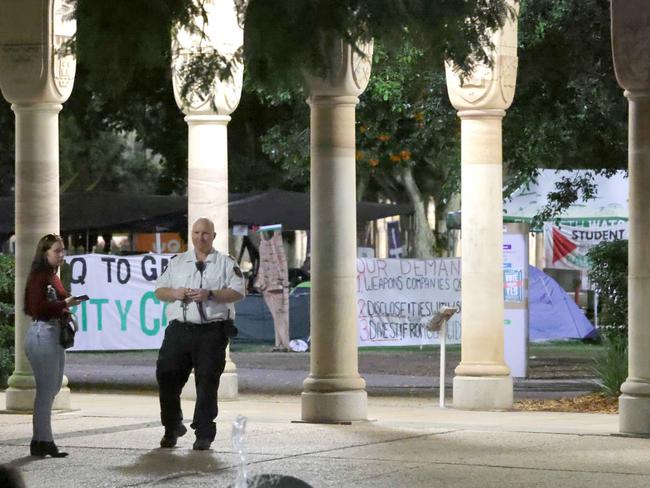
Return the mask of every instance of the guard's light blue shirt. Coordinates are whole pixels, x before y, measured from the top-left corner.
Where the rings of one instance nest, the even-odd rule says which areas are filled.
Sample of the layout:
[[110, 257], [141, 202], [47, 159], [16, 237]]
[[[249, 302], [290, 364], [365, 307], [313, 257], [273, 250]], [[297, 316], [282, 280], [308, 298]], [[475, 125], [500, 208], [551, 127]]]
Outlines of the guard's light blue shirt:
[[[156, 288], [189, 288], [196, 289], [200, 288], [214, 290], [229, 288], [245, 296], [245, 280], [235, 260], [231, 257], [223, 254], [213, 249], [204, 262], [205, 266], [202, 276], [196, 266], [197, 259], [193, 249], [171, 259], [166, 269], [156, 282]], [[197, 323], [202, 322], [199, 312], [198, 304], [193, 302], [185, 304], [179, 300], [167, 303], [166, 314], [168, 321], [176, 320]], [[202, 303], [206, 321], [212, 321], [235, 317], [234, 303], [224, 304], [208, 300]]]

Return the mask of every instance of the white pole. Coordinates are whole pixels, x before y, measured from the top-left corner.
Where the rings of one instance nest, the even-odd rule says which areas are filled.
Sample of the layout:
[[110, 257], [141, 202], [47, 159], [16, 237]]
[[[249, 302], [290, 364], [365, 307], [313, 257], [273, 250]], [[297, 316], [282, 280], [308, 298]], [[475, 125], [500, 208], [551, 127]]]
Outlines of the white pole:
[[447, 321], [443, 319], [442, 325], [439, 332], [440, 336], [440, 368], [439, 391], [439, 404], [440, 408], [445, 408], [445, 370], [446, 334], [446, 325]]

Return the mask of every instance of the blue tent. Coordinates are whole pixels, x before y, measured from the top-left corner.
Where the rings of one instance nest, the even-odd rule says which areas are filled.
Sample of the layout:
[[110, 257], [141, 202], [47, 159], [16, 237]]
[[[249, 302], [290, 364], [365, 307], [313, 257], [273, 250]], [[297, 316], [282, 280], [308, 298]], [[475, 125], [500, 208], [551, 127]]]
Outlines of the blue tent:
[[564, 339], [582, 339], [596, 336], [597, 332], [591, 323], [580, 309], [557, 282], [537, 268], [529, 265], [529, 341], [538, 341]]

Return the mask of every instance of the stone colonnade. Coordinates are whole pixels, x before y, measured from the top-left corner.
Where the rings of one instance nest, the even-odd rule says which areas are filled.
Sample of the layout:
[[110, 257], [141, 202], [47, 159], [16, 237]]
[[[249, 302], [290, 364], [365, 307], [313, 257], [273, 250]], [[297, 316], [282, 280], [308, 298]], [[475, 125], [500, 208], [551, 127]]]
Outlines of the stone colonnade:
[[[58, 114], [72, 91], [76, 66], [75, 59], [60, 49], [63, 43], [71, 38], [76, 31], [76, 22], [68, 17], [73, 7], [72, 2], [64, 1], [0, 1], [0, 88], [15, 114], [15, 197], [16, 269], [15, 292], [15, 371], [9, 379], [9, 387], [6, 392], [6, 409], [11, 410], [31, 410], [35, 391], [34, 377], [22, 346], [30, 320], [23, 312], [24, 290], [29, 269], [38, 240], [45, 234], [59, 232], [59, 159]], [[70, 394], [65, 376], [63, 386], [55, 401], [54, 408], [70, 408]]]
[[[243, 29], [238, 25], [236, 11], [232, 0], [217, 0], [205, 3], [208, 23], [200, 16], [195, 21], [198, 28], [206, 35], [205, 39], [184, 29], [179, 30], [171, 46], [174, 58], [172, 67], [174, 92], [177, 104], [186, 115], [185, 120], [188, 125], [188, 244], [191, 247], [191, 227], [194, 221], [201, 217], [208, 217], [214, 222], [216, 235], [214, 246], [221, 253], [229, 254], [228, 201], [228, 154], [227, 125], [231, 119], [230, 115], [236, 108], [240, 99], [243, 80], [243, 67], [238, 63], [234, 64], [231, 78], [215, 82], [209, 93], [190, 92], [184, 99], [181, 95], [184, 81], [183, 70], [191, 55], [201, 52], [214, 51], [231, 58], [243, 43]], [[235, 399], [238, 395], [238, 380], [236, 367], [230, 356], [230, 346], [226, 352], [226, 366], [220, 382], [219, 397], [223, 399]], [[195, 399], [194, 380], [190, 377], [183, 395]]]
[[[363, 92], [370, 76], [370, 61], [334, 38], [328, 45], [332, 58], [332, 75], [323, 79], [307, 76], [311, 112], [313, 276], [311, 315], [312, 333], [311, 369], [302, 395], [302, 419], [315, 422], [362, 420], [368, 416], [365, 383], [358, 373], [355, 272], [355, 206], [354, 129], [356, 98]], [[461, 119], [462, 141], [463, 253], [463, 327], [462, 358], [454, 380], [454, 405], [459, 408], [508, 408], [512, 403], [512, 381], [503, 359], [502, 231], [501, 186], [501, 121], [513, 98], [517, 67], [515, 22], [494, 35], [493, 67], [480, 66], [463, 84], [448, 65], [448, 94]], [[0, 89], [16, 114], [16, 342], [21, 345], [29, 321], [21, 311], [26, 274], [38, 237], [59, 229], [58, 156], [58, 112], [71, 93], [76, 61], [56, 49], [76, 31], [68, 15], [73, 4], [69, 1], [7, 0], [0, 2]], [[634, 48], [648, 44], [650, 9], [643, 0], [612, 0], [612, 34], [617, 77], [630, 103], [630, 372], [621, 397], [621, 432], [648, 434], [650, 430], [650, 335], [643, 306], [650, 298], [650, 256], [644, 245], [650, 235], [650, 204], [643, 189], [650, 180], [650, 63], [646, 50]], [[186, 101], [178, 96], [182, 66], [188, 52], [197, 47], [191, 37], [181, 32], [175, 42], [174, 89], [189, 126], [189, 221], [204, 215], [215, 220], [218, 250], [227, 251], [227, 124], [238, 103], [241, 89], [241, 71], [235, 70], [233, 79], [216, 84], [211, 94], [192, 93]], [[33, 378], [21, 346], [16, 347], [16, 366], [7, 395], [7, 409], [30, 410], [33, 396]], [[220, 19], [231, 24], [218, 26], [210, 37], [214, 48], [231, 53], [241, 44], [241, 29], [232, 23], [232, 0], [208, 2], [206, 7], [225, 10], [210, 17], [216, 27]], [[68, 391], [64, 388], [57, 407], [70, 407]], [[229, 371], [234, 377], [234, 396], [237, 382], [233, 363]]]
[[457, 110], [461, 121], [462, 275], [462, 313], [461, 362], [456, 369], [453, 384], [453, 403], [455, 408], [472, 409], [507, 409], [513, 405], [513, 384], [509, 369], [504, 360], [503, 240], [502, 181], [502, 120], [514, 97], [517, 68], [517, 22], [509, 21], [491, 37], [495, 49], [491, 54], [493, 66], [479, 65], [468, 79], [461, 81], [451, 64], [446, 65], [447, 85], [450, 101]]
[[627, 434], [650, 435], [650, 327], [648, 307], [650, 300], [650, 250], [647, 245], [650, 240], [650, 123], [650, 54], [648, 50], [650, 43], [650, 4], [643, 0], [611, 0], [612, 22], [612, 43], [616, 77], [628, 100], [629, 110], [628, 162], [629, 178], [628, 319], [628, 376], [621, 388], [622, 393], [619, 399], [619, 431]]
[[[363, 420], [368, 416], [365, 383], [358, 372], [356, 309], [356, 217], [350, 209], [355, 207], [355, 106], [370, 77], [371, 46], [367, 46], [365, 58], [336, 38], [327, 42], [333, 68], [325, 79], [307, 76], [311, 114], [313, 271], [314, 277], [311, 311], [312, 337], [311, 371], [304, 383], [302, 419], [316, 422]], [[463, 121], [463, 169], [466, 229], [478, 222], [487, 235], [487, 254], [477, 254], [479, 242], [466, 233], [465, 263], [466, 283], [477, 280], [490, 283], [491, 295], [466, 295], [465, 300], [463, 363], [459, 368], [458, 397], [467, 396], [465, 408], [501, 408], [511, 402], [512, 388], [503, 358], [500, 235], [500, 173], [501, 169], [500, 120], [513, 97], [514, 77], [512, 61], [516, 55], [498, 51], [494, 68], [478, 72], [477, 100], [450, 75], [450, 95]], [[11, 50], [4, 48], [5, 68], [2, 74], [4, 96], [13, 103], [17, 114], [17, 249], [32, 252], [37, 237], [58, 227], [58, 131], [55, 117], [63, 101], [71, 94], [74, 59], [58, 59], [53, 49], [62, 36], [40, 39], [42, 49], [48, 52], [53, 74], [47, 81], [56, 88], [25, 99], [12, 94], [8, 73], [22, 74], [22, 81], [36, 79], [33, 71], [16, 69], [5, 60]], [[197, 50], [196, 38], [181, 30], [174, 42], [174, 85], [177, 102], [185, 114], [189, 128], [188, 183], [189, 222], [202, 215], [215, 220], [218, 250], [227, 251], [227, 124], [238, 103], [241, 89], [241, 71], [235, 71], [233, 79], [217, 83], [209, 94], [192, 93], [183, 101], [179, 95], [183, 67], [189, 52]], [[234, 52], [242, 43], [242, 31], [236, 24], [231, 0], [209, 2], [208, 40], [222, 53]], [[22, 139], [20, 103], [47, 103], [30, 107], [44, 132], [30, 126], [30, 139]], [[26, 3], [10, 3], [15, 10], [6, 12], [5, 19], [27, 18]], [[25, 362], [18, 357], [16, 376], [32, 379]], [[51, 2], [40, 14], [51, 23], [51, 12], [66, 2]], [[512, 36], [496, 36], [498, 48], [511, 47]], [[231, 361], [227, 373], [233, 374], [232, 396], [237, 396], [236, 371]], [[24, 274], [17, 279], [17, 305], [21, 301]], [[18, 255], [17, 268], [26, 270], [29, 259]], [[23, 316], [17, 339], [20, 344], [27, 322]], [[43, 202], [43, 192], [49, 197], [47, 205], [34, 205], [35, 201]], [[17, 45], [16, 39], [6, 38], [3, 45]], [[22, 227], [25, 221], [30, 223], [28, 239]], [[24, 156], [37, 149], [45, 154]], [[65, 94], [59, 90], [67, 82]], [[477, 387], [481, 394], [470, 394]], [[481, 318], [487, 310], [488, 321]], [[20, 32], [10, 28], [2, 32]], [[486, 351], [485, 340], [492, 346]], [[25, 181], [37, 177], [39, 182]]]
[[330, 56], [331, 68], [330, 75], [325, 78], [306, 76], [309, 93], [311, 140], [311, 265], [312, 279], [310, 310], [311, 345], [310, 374], [303, 384], [302, 403], [302, 420], [314, 422], [327, 422], [361, 420], [367, 419], [367, 397], [364, 380], [358, 374], [356, 274], [356, 228], [355, 111], [359, 96], [367, 86], [370, 74], [372, 51], [371, 45], [365, 46], [365, 57], [339, 39], [333, 38], [324, 43]]

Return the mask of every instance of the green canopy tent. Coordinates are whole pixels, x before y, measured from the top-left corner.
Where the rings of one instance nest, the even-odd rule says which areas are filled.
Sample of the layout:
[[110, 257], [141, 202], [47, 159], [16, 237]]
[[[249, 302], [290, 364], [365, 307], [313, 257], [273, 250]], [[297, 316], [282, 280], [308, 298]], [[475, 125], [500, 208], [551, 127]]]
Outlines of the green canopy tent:
[[[601, 221], [619, 222], [628, 220], [628, 179], [625, 171], [619, 171], [609, 179], [604, 176], [594, 175], [594, 182], [597, 187], [597, 192], [594, 198], [582, 202], [582, 196], [558, 217], [558, 222], [567, 225], [584, 225], [590, 222]], [[577, 170], [573, 171], [546, 169], [541, 169], [536, 179], [520, 187], [503, 203], [503, 223], [531, 223], [535, 215], [543, 209], [548, 202], [548, 194], [557, 190], [555, 185], [563, 178], [571, 178], [584, 175], [589, 170]], [[447, 224], [449, 229], [461, 229], [461, 211], [447, 213]]]
[[[594, 198], [583, 202], [581, 197], [559, 216], [560, 223], [579, 225], [586, 222], [607, 220], [612, 221], [628, 220], [628, 181], [626, 172], [619, 171], [609, 179], [604, 176], [594, 175], [594, 182], [597, 187], [597, 192]], [[549, 169], [542, 169], [535, 181], [521, 187], [504, 203], [504, 222], [519, 222], [530, 223], [535, 215], [548, 203], [548, 194], [557, 190], [555, 184], [563, 178], [572, 178], [576, 176], [583, 176], [588, 170], [560, 171]]]

